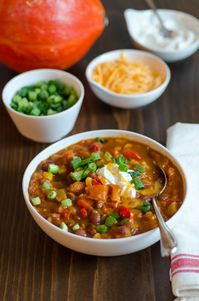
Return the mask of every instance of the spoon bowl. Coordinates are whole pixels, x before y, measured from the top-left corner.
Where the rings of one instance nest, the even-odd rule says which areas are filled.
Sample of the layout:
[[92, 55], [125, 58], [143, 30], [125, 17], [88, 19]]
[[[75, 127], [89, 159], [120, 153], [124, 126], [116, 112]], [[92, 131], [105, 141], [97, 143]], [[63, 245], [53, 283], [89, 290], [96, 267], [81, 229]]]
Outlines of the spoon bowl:
[[178, 35], [177, 34], [175, 31], [167, 29], [165, 26], [163, 21], [159, 13], [158, 12], [157, 8], [153, 0], [145, 0], [147, 4], [153, 11], [159, 22], [160, 28], [160, 34], [164, 37], [170, 39], [174, 38]]
[[158, 199], [162, 194], [166, 188], [168, 183], [167, 176], [164, 170], [164, 169], [157, 165], [158, 171], [159, 171], [162, 184], [162, 188], [161, 189], [156, 195], [152, 196], [151, 200], [153, 205], [153, 206], [157, 219], [160, 232], [160, 236], [161, 240], [160, 239], [161, 247], [161, 256], [163, 257], [167, 257], [174, 253], [176, 251], [177, 247], [177, 242], [175, 237], [173, 233], [167, 225], [163, 218], [163, 217], [157, 204]]

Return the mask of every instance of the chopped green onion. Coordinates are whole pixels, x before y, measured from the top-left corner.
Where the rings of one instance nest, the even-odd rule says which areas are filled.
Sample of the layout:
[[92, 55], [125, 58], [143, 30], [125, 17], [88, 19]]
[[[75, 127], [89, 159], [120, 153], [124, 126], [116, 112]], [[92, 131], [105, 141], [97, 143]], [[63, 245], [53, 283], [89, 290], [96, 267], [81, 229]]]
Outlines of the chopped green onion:
[[119, 219], [120, 217], [121, 216], [117, 213], [113, 213], [110, 215], [116, 219]]
[[61, 222], [60, 227], [62, 230], [68, 232], [68, 226], [63, 222]]
[[132, 170], [128, 171], [128, 172], [131, 176], [132, 178], [140, 176], [140, 173], [136, 171], [130, 171]]
[[78, 170], [80, 171], [71, 172], [71, 178], [75, 181], [81, 181], [82, 177], [84, 171], [82, 170]]
[[48, 90], [50, 94], [51, 94], [55, 93], [57, 89], [55, 85], [54, 84], [50, 84], [48, 87]]
[[71, 165], [74, 170], [78, 168], [78, 166], [79, 168], [82, 162], [82, 159], [79, 157], [75, 157], [73, 160], [72, 158]]
[[88, 164], [88, 169], [92, 172], [96, 171], [97, 167], [95, 163], [93, 162], [92, 162]]
[[47, 198], [52, 200], [56, 198], [57, 194], [56, 191], [50, 191], [47, 196]]
[[97, 225], [96, 227], [96, 231], [100, 233], [106, 233], [108, 231], [108, 227], [105, 225]]
[[103, 143], [105, 142], [105, 138], [101, 137], [97, 137], [96, 140], [97, 141]]
[[48, 167], [48, 172], [51, 172], [53, 174], [57, 174], [59, 171], [59, 166], [54, 164], [49, 164]]
[[139, 190], [144, 188], [144, 186], [142, 182], [139, 178], [135, 177], [137, 178], [134, 178], [132, 182], [134, 183], [136, 189]]
[[126, 224], [129, 220], [128, 218], [125, 218], [121, 220], [119, 224], [122, 225]]
[[65, 208], [73, 206], [72, 205], [72, 200], [68, 198], [65, 199], [61, 201], [61, 206]]
[[112, 157], [112, 155], [108, 152], [106, 152], [104, 156], [106, 157], [104, 158], [111, 159]]
[[105, 221], [105, 225], [108, 227], [110, 227], [117, 223], [117, 219], [114, 217], [110, 215], [110, 216], [107, 217]]
[[79, 224], [75, 224], [72, 228], [73, 231], [75, 231], [79, 229], [80, 229], [80, 228]]
[[145, 170], [144, 166], [140, 165], [137, 165], [135, 169], [136, 172], [143, 173]]
[[116, 159], [115, 157], [115, 161], [118, 165], [123, 164], [127, 164], [127, 159], [122, 155], [118, 156]]
[[100, 153], [98, 152], [93, 152], [90, 157], [91, 159], [91, 161], [95, 161], [100, 159]]
[[129, 169], [127, 164], [121, 163], [119, 165], [119, 170], [125, 172], [129, 171], [127, 170]]
[[47, 182], [45, 182], [42, 184], [42, 188], [45, 189], [50, 189], [52, 187], [51, 183]]
[[[35, 84], [31, 86], [26, 86], [21, 88], [14, 96], [11, 101], [10, 106], [15, 110], [22, 113], [29, 115], [38, 116], [42, 116], [55, 114], [63, 111], [74, 105], [78, 99], [77, 93], [73, 87], [69, 87], [62, 83], [57, 80], [49, 80], [47, 81], [42, 81]], [[64, 93], [67, 89], [68, 93]]]
[[138, 209], [145, 213], [151, 210], [151, 206], [150, 202], [146, 202], [141, 206], [137, 207], [137, 209]]
[[38, 197], [35, 197], [31, 198], [31, 201], [34, 206], [37, 206], [41, 204], [41, 199]]
[[84, 169], [82, 175], [82, 179], [86, 178], [91, 171], [88, 169]]
[[84, 166], [91, 162], [91, 158], [89, 157], [90, 158], [83, 159], [81, 163], [81, 166]]

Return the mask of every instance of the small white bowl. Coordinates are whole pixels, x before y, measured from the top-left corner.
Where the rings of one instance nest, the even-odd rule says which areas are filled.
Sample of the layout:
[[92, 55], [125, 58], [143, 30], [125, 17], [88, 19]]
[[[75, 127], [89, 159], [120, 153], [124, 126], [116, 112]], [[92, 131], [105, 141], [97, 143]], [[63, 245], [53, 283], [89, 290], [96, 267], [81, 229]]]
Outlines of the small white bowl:
[[[54, 69], [39, 69], [35, 70], [29, 71], [16, 76], [7, 83], [4, 88], [2, 94], [2, 99], [5, 106], [10, 116], [18, 130], [22, 135], [34, 141], [40, 142], [44, 142], [48, 143], [56, 141], [63, 137], [70, 132], [73, 128], [79, 113], [82, 103], [84, 96], [84, 88], [82, 84], [78, 78], [71, 74], [67, 72]], [[40, 81], [47, 80], [54, 80], [52, 79], [59, 80], [65, 84], [73, 87], [76, 91], [79, 98], [73, 106], [66, 110], [56, 114], [47, 116], [32, 116], [28, 115], [18, 112], [11, 108], [10, 104], [13, 97], [16, 93], [21, 88], [28, 85], [32, 85]]]
[[[104, 102], [112, 106], [120, 108], [129, 109], [133, 109], [141, 107], [147, 105], [151, 103], [160, 97], [165, 90], [169, 82], [171, 77], [169, 67], [159, 58], [154, 55], [144, 51], [127, 49], [120, 49], [104, 53], [97, 57], [89, 63], [86, 69], [86, 77], [91, 88], [95, 95]], [[106, 88], [101, 85], [92, 79], [92, 74], [95, 67], [100, 63], [117, 59], [122, 53], [128, 60], [133, 61], [141, 61], [148, 65], [160, 75], [164, 80], [160, 86], [155, 89], [145, 93], [135, 94], [121, 94], [113, 92]]]
[[180, 29], [185, 29], [194, 32], [196, 37], [194, 41], [188, 46], [184, 48], [180, 49], [168, 50], [152, 45], [150, 47], [142, 41], [140, 39], [140, 30], [144, 24], [149, 24], [148, 27], [153, 22], [157, 23], [156, 15], [150, 10], [142, 10], [128, 9], [124, 11], [124, 15], [126, 22], [128, 32], [134, 44], [137, 48], [147, 50], [157, 55], [163, 59], [167, 62], [176, 62], [184, 59], [190, 56], [198, 50], [199, 46], [199, 20], [191, 15], [180, 11], [164, 9], [157, 9], [164, 22], [168, 22], [170, 20], [176, 22], [176, 23]]
[[79, 236], [75, 234], [63, 231], [58, 227], [49, 222], [39, 214], [35, 208], [31, 203], [29, 197], [28, 189], [31, 177], [39, 163], [58, 151], [70, 145], [82, 140], [91, 138], [102, 137], [115, 137], [122, 136], [138, 142], [146, 144], [158, 152], [169, 158], [178, 169], [182, 177], [185, 192], [184, 197], [185, 199], [182, 205], [175, 215], [167, 221], [168, 226], [171, 228], [182, 219], [182, 214], [187, 207], [186, 194], [187, 188], [185, 176], [183, 170], [175, 158], [170, 153], [167, 149], [157, 142], [145, 136], [133, 132], [118, 130], [96, 130], [98, 131], [93, 131], [81, 133], [68, 137], [48, 147], [38, 154], [30, 163], [26, 169], [23, 177], [23, 181], [22, 185], [25, 202], [31, 214], [35, 221], [44, 232], [53, 239], [64, 246], [79, 252], [92, 255], [105, 256], [114, 256], [127, 254], [141, 250], [157, 242], [160, 238], [159, 229], [157, 228], [138, 235], [125, 238], [107, 239], [98, 239]]

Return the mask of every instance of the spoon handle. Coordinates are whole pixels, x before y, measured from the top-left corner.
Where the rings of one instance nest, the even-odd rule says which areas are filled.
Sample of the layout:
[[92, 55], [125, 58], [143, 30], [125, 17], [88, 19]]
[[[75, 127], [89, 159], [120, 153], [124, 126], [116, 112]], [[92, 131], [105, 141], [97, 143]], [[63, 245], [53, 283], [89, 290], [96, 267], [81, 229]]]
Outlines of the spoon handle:
[[169, 256], [176, 251], [177, 247], [177, 242], [175, 237], [173, 233], [169, 228], [165, 222], [161, 214], [156, 202], [156, 197], [153, 197], [152, 199], [153, 205], [158, 222], [161, 238], [161, 253], [162, 257], [167, 257]]
[[148, 5], [153, 11], [156, 16], [158, 19], [161, 26], [162, 30], [166, 30], [163, 22], [158, 12], [157, 13], [157, 9], [153, 0], [145, 0], [145, 1]]

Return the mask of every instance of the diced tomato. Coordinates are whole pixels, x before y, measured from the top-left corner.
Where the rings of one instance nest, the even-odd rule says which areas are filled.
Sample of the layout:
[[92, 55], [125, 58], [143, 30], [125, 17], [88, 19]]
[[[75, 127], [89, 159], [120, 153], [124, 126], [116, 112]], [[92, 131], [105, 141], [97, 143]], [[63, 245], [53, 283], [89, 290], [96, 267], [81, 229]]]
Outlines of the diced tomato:
[[98, 179], [100, 178], [95, 177], [97, 178], [92, 179], [92, 185], [101, 185], [102, 184], [100, 180]]
[[96, 141], [92, 143], [89, 148], [91, 152], [92, 151], [95, 152], [100, 151], [103, 145], [103, 144], [97, 141]]
[[76, 204], [77, 204], [78, 207], [83, 208], [84, 208], [89, 211], [93, 209], [93, 208], [89, 202], [85, 199], [83, 198], [79, 198]]
[[72, 212], [69, 208], [64, 208], [63, 212], [61, 213], [61, 217], [68, 219], [69, 219]]
[[127, 150], [123, 150], [123, 152], [122, 152], [124, 156], [128, 159], [141, 160], [141, 156], [137, 153], [133, 151], [130, 149], [125, 149]]
[[81, 208], [79, 212], [79, 216], [82, 218], [86, 218], [88, 215], [88, 213], [86, 209], [85, 208]]
[[129, 210], [128, 208], [121, 206], [123, 207], [120, 207], [118, 212], [121, 217], [126, 218], [130, 218], [131, 214], [130, 208]]

